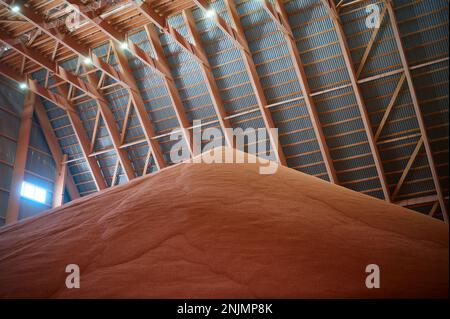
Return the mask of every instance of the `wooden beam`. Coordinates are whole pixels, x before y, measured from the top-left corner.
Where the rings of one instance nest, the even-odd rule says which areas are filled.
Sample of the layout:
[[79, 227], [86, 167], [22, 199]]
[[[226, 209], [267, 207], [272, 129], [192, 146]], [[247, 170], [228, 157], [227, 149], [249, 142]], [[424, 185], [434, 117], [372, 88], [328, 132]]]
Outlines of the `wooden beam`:
[[275, 0], [276, 6], [272, 5], [268, 0], [264, 0], [264, 4], [263, 6], [266, 11], [278, 25], [279, 29], [283, 32], [297, 78], [303, 94], [304, 99], [318, 143], [330, 181], [333, 183], [338, 183], [338, 180], [329, 149], [323, 132], [318, 113], [315, 103], [311, 95], [311, 91], [309, 86], [308, 81], [300, 55], [294, 37], [292, 29], [290, 26], [287, 13], [281, 0]]
[[55, 93], [38, 85], [36, 81], [31, 80], [19, 75], [15, 71], [4, 64], [0, 63], [0, 73], [10, 79], [19, 83], [27, 83], [29, 90], [40, 96], [59, 107], [65, 110], [81, 148], [95, 183], [98, 190], [106, 188], [106, 185], [97, 162], [95, 159], [89, 156], [89, 142], [84, 128], [75, 108], [70, 101], [65, 98], [68, 94], [68, 89], [62, 86], [57, 88], [58, 93]]
[[17, 14], [21, 16], [31, 24], [40, 30], [52, 39], [76, 54], [82, 58], [91, 57], [93, 66], [97, 69], [105, 73], [125, 87], [127, 87], [127, 84], [117, 71], [110, 65], [106, 63], [95, 55], [90, 52], [89, 48], [79, 43], [76, 38], [69, 34], [61, 32], [58, 27], [52, 25], [46, 22], [44, 18], [35, 12], [33, 8], [28, 5], [25, 5], [25, 2], [20, 0], [0, 0], [0, 4], [4, 4], [10, 11], [13, 4], [17, 4], [20, 5], [20, 10]]
[[[98, 190], [106, 189], [106, 184], [104, 178], [97, 161], [95, 158], [90, 156], [89, 141], [81, 120], [74, 106], [67, 101], [65, 101], [66, 107], [66, 113], [73, 129], [76, 138], [80, 146], [83, 156], [85, 159]], [[68, 91], [66, 87], [60, 87], [59, 90], [64, 96], [68, 96]]]
[[113, 170], [113, 175], [111, 183], [111, 187], [115, 186], [116, 182], [117, 182], [118, 172], [120, 166], [120, 162], [118, 159], [115, 164], [114, 171]]
[[132, 105], [132, 100], [130, 97], [129, 100], [127, 104], [126, 110], [123, 123], [122, 123], [121, 140], [121, 146], [125, 142], [128, 124], [130, 116]]
[[362, 72], [369, 55], [380, 29], [381, 29], [382, 25], [386, 12], [386, 6], [384, 6], [379, 18], [380, 27], [378, 28], [374, 28], [373, 32], [364, 52], [356, 72], [356, 78], [358, 79], [360, 76]]
[[429, 216], [433, 217], [436, 211], [439, 206], [439, 202], [438, 201], [434, 203], [431, 209], [428, 214]]
[[112, 47], [117, 61], [122, 74], [126, 77], [128, 82], [131, 86], [129, 92], [135, 108], [137, 116], [141, 124], [146, 139], [150, 149], [155, 159], [155, 162], [159, 170], [160, 169], [166, 167], [166, 163], [165, 163], [161, 149], [155, 138], [156, 135], [153, 128], [145, 107], [145, 104], [139, 92], [138, 86], [132, 74], [132, 72], [125, 54], [122, 49], [118, 47], [116, 43], [112, 43]]
[[[224, 135], [225, 140], [227, 145], [233, 147], [234, 145], [234, 139], [231, 133], [230, 128], [232, 127], [230, 122], [227, 118], [225, 107], [220, 95], [220, 92], [210, 67], [209, 61], [206, 60], [205, 63], [199, 64], [206, 86], [211, 97], [211, 100]], [[183, 15], [184, 21], [189, 32], [194, 41], [195, 46], [202, 54], [206, 56], [206, 52], [202, 44], [194, 19], [190, 10], [184, 10]]]
[[98, 129], [101, 118], [101, 113], [99, 109], [97, 109], [97, 113], [96, 116], [93, 130], [91, 138], [90, 147], [90, 153], [93, 153], [95, 148], [95, 144], [97, 137]]
[[[134, 4], [138, 11], [149, 20], [164, 33], [170, 36], [185, 51], [194, 59], [198, 62], [203, 77], [214, 108], [224, 135], [225, 141], [228, 146], [233, 146], [234, 142], [232, 134], [227, 128], [231, 128], [231, 123], [225, 118], [227, 116], [224, 105], [221, 99], [220, 93], [212, 73], [206, 53], [201, 44], [198, 37], [193, 45], [181, 35], [178, 31], [168, 24], [166, 18], [160, 16], [148, 3], [143, 2], [140, 4]], [[158, 57], [163, 58], [164, 54], [159, 47], [159, 37], [154, 29], [147, 27], [151, 40]], [[189, 31], [194, 38], [197, 37], [197, 30], [189, 11], [183, 13], [185, 21]], [[166, 88], [172, 93], [171, 99], [174, 105], [179, 105], [182, 101], [176, 93], [177, 89], [174, 83], [169, 83]], [[191, 154], [197, 153], [197, 148], [190, 141]], [[161, 61], [169, 67], [167, 61]], [[173, 78], [168, 79], [173, 82]], [[191, 132], [188, 136], [192, 137]], [[183, 127], [183, 130], [188, 129]]]
[[[187, 144], [189, 150], [192, 156], [194, 154], [192, 133], [189, 129], [190, 124], [188, 119], [180, 96], [175, 84], [175, 81], [171, 74], [168, 74], [164, 79], [164, 83], [167, 90], [173, 106], [177, 119], [180, 124], [180, 128]], [[157, 31], [154, 26], [150, 25], [146, 25], [145, 30], [150, 43], [152, 47], [156, 53], [157, 58], [164, 66], [166, 68], [170, 70], [170, 67], [166, 57], [165, 57], [161, 43]]]
[[[247, 41], [242, 30], [235, 30], [238, 26], [234, 24], [234, 28], [226, 22], [223, 18], [216, 14], [212, 18], [216, 22], [218, 26], [224, 33], [239, 49], [244, 51], [248, 54], [250, 54], [250, 50], [249, 50]], [[213, 10], [206, 0], [194, 0], [194, 1], [198, 7], [205, 11]], [[230, 12], [236, 16], [229, 18], [232, 20], [238, 21], [236, 12]], [[225, 0], [226, 5], [229, 0]]]
[[198, 47], [193, 45], [179, 33], [176, 29], [169, 25], [166, 18], [159, 15], [152, 7], [149, 3], [143, 2], [140, 4], [135, 3], [135, 6], [138, 11], [155, 25], [166, 34], [170, 36], [177, 43], [193, 58], [200, 64], [208, 65], [208, 60], [205, 52]]
[[359, 109], [366, 134], [378, 175], [383, 192], [386, 201], [390, 202], [391, 201], [389, 189], [381, 159], [375, 140], [371, 125], [370, 119], [365, 105], [364, 100], [357, 81], [354, 65], [352, 60], [351, 53], [346, 40], [344, 31], [341, 24], [339, 16], [336, 10], [334, 1], [322, 0], [322, 2], [325, 6], [334, 24], [334, 26], [338, 40], [347, 69], [357, 104]]
[[378, 140], [390, 114], [394, 106], [402, 87], [405, 80], [405, 75], [403, 74], [400, 79], [394, 91], [390, 101], [384, 113], [376, 132], [374, 136], [375, 141], [379, 141]]
[[[165, 55], [159, 55], [156, 59], [151, 57], [136, 45], [128, 40], [125, 34], [117, 30], [111, 25], [105, 21], [96, 13], [88, 8], [85, 4], [78, 0], [66, 0], [65, 2], [72, 5], [76, 5], [80, 10], [80, 14], [86, 19], [100, 29], [109, 37], [111, 41], [118, 43], [127, 43], [130, 52], [143, 63], [161, 76], [162, 76], [167, 90], [173, 106], [184, 137], [192, 155], [192, 150], [191, 143], [192, 139], [188, 131], [189, 123], [177, 89], [176, 89], [169, 65], [165, 59]], [[152, 43], [154, 47], [158, 44], [160, 45], [158, 39], [157, 43]]]
[[[58, 172], [58, 163], [63, 163], [63, 153], [60, 147], [44, 107], [41, 102], [40, 99], [36, 98], [35, 109], [35, 113], [40, 125], [47, 143], [51, 152], [56, 165]], [[72, 201], [73, 200], [80, 197], [78, 190], [74, 182], [72, 175], [67, 171], [66, 187], [70, 197]]]
[[429, 195], [431, 196], [427, 196], [421, 197], [411, 198], [395, 202], [395, 204], [400, 206], [405, 207], [417, 205], [427, 203], [431, 203], [437, 201], [437, 196], [435, 195]]
[[21, 121], [17, 143], [16, 148], [16, 153], [14, 163], [7, 209], [6, 214], [6, 223], [7, 225], [18, 221], [19, 215], [21, 193], [21, 186], [24, 179], [27, 156], [33, 115], [36, 96], [31, 92], [27, 92], [23, 110], [21, 117]]
[[[103, 96], [99, 91], [97, 94], [98, 98], [95, 99], [97, 103], [98, 107], [98, 111], [100, 112], [110, 137], [117, 156], [120, 161], [122, 167], [128, 180], [131, 180], [136, 177], [136, 176], [127, 152], [125, 149], [120, 148], [121, 144], [121, 140], [120, 135], [117, 128], [116, 121], [112, 112], [107, 105]], [[87, 76], [89, 81], [91, 85], [95, 88], [96, 84], [98, 80], [94, 73], [89, 73]]]
[[392, 194], [392, 198], [395, 198], [398, 193], [400, 190], [416, 158], [423, 144], [423, 140], [424, 139], [420, 138], [419, 139], [414, 150], [409, 159], [395, 188]]
[[[234, 2], [230, 0], [226, 0], [225, 4], [234, 28], [230, 27], [223, 18], [216, 14], [215, 19], [219, 26], [230, 38], [235, 39], [235, 43], [239, 43], [239, 47], [247, 73], [255, 95], [260, 112], [268, 134], [269, 139], [277, 160], [280, 164], [286, 166], [287, 164], [282, 148], [277, 135], [272, 131], [276, 129], [273, 121], [264, 92], [263, 88], [260, 82], [252, 56], [248, 47], [248, 43], [244, 36], [244, 32]], [[207, 10], [206, 1], [195, 1], [203, 10]]]
[[428, 161], [432, 175], [435, 188], [440, 205], [443, 217], [445, 222], [448, 223], [448, 210], [444, 198], [438, 175], [434, 161], [431, 145], [429, 141], [427, 130], [423, 118], [422, 113], [411, 73], [409, 67], [404, 47], [401, 38], [400, 32], [397, 23], [394, 9], [391, 0], [386, 0], [386, 4], [394, 36], [401, 60], [408, 85], [410, 93], [423, 141], [427, 156]]
[[63, 154], [63, 158], [61, 163], [57, 163], [57, 174], [56, 179], [54, 185], [52, 208], [58, 207], [62, 205], [64, 200], [64, 190], [66, 182], [67, 172], [67, 158], [68, 158], [67, 154]]

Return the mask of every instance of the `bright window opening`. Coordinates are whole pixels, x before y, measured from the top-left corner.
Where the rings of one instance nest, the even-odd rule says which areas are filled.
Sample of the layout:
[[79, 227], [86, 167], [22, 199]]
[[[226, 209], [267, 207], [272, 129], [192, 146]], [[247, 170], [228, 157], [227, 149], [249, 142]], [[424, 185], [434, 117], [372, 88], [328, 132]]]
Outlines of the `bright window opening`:
[[46, 202], [46, 198], [47, 192], [46, 190], [42, 188], [27, 182], [23, 182], [22, 184], [21, 191], [21, 196], [32, 200], [40, 203], [44, 203]]

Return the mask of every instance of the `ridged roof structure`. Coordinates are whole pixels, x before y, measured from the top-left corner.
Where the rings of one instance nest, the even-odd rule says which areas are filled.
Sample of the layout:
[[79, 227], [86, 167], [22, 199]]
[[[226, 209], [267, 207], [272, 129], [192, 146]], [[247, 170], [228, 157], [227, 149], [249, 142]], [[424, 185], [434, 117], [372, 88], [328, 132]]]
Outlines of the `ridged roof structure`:
[[[79, 194], [83, 196], [172, 165], [169, 154], [176, 141], [171, 140], [170, 133], [177, 129], [184, 143], [189, 146], [196, 120], [201, 120], [203, 132], [208, 128], [278, 128], [278, 148], [269, 133], [266, 141], [272, 148], [272, 159], [292, 168], [353, 190], [447, 220], [448, 199], [448, 29], [448, 0], [402, 0], [227, 0], [83, 1], [79, 0], [23, 1], [0, 0], [0, 74], [18, 83], [27, 84], [27, 89], [39, 96], [38, 107], [44, 110], [62, 153], [67, 154], [69, 171]], [[227, 143], [229, 138], [225, 135], [217, 143]]]

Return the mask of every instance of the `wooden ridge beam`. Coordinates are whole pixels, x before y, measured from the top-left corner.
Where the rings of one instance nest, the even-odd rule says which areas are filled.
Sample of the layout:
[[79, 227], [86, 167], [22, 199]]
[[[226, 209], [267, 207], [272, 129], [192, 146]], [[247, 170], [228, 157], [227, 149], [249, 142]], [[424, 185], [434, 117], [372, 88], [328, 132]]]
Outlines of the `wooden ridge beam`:
[[432, 176], [435, 188], [442, 213], [445, 222], [448, 223], [448, 209], [445, 203], [444, 197], [440, 183], [439, 178], [434, 160], [431, 146], [419, 102], [415, 88], [412, 75], [408, 63], [399, 28], [397, 22], [393, 5], [391, 0], [386, 0], [385, 3], [387, 7], [388, 13], [390, 19], [391, 25], [398, 50], [403, 67], [407, 82], [420, 130]]
[[330, 0], [322, 0], [322, 2], [325, 6], [333, 22], [338, 40], [347, 69], [355, 97], [359, 110], [366, 134], [369, 145], [383, 192], [385, 200], [391, 203], [391, 198], [389, 189], [381, 159], [375, 140], [369, 116], [365, 104], [360, 88], [357, 81], [356, 74], [349, 47], [348, 46], [338, 13], [337, 13], [334, 1]]
[[300, 55], [294, 37], [292, 29], [290, 26], [287, 13], [285, 10], [283, 2], [280, 0], [275, 1], [276, 7], [270, 1], [264, 0], [263, 7], [277, 24], [279, 29], [283, 32], [297, 78], [303, 94], [304, 99], [318, 143], [330, 181], [333, 183], [338, 183], [337, 175], [334, 167], [333, 162], [320, 121], [317, 109], [314, 100], [311, 95], [311, 91], [309, 86], [308, 81]]

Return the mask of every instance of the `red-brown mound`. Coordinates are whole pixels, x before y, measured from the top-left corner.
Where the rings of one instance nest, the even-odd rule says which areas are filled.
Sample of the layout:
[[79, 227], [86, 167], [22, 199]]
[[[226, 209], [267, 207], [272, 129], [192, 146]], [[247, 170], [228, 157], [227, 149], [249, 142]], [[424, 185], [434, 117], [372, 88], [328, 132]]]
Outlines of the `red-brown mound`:
[[[275, 175], [259, 175], [257, 164], [200, 164], [184, 163], [160, 172], [70, 203], [60, 208], [0, 230], [0, 297], [167, 297], [171, 298], [252, 297], [271, 298], [290, 297], [448, 297], [448, 228], [444, 223], [397, 206], [331, 184], [288, 168], [280, 168]], [[381, 269], [381, 289], [367, 289], [365, 285], [365, 266], [377, 263]], [[81, 289], [67, 289], [65, 267], [69, 264], [79, 264], [81, 271]]]

